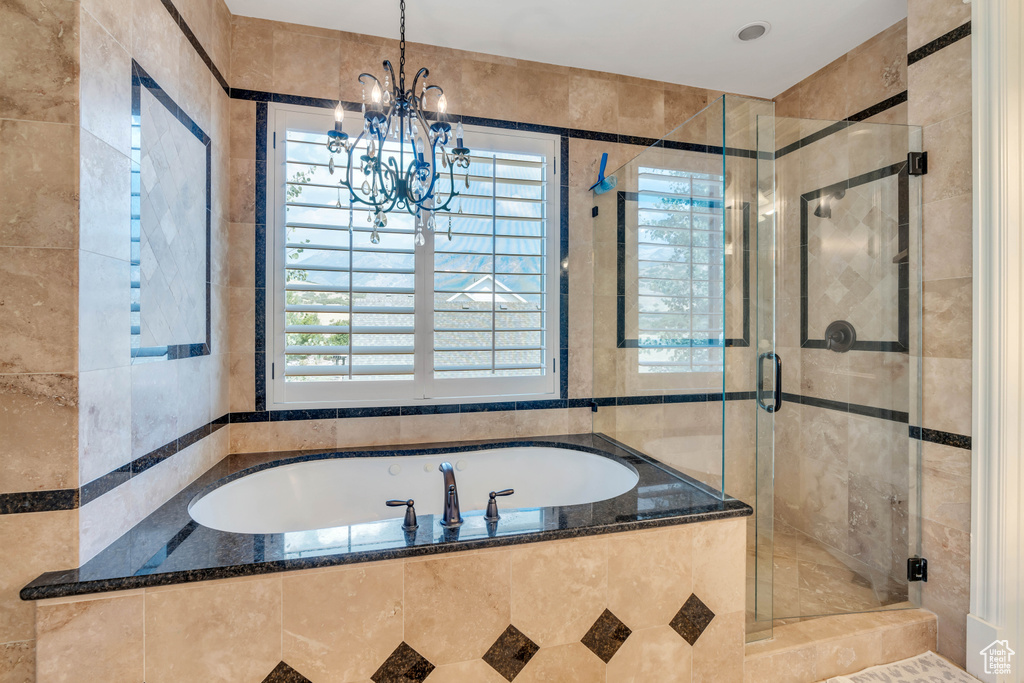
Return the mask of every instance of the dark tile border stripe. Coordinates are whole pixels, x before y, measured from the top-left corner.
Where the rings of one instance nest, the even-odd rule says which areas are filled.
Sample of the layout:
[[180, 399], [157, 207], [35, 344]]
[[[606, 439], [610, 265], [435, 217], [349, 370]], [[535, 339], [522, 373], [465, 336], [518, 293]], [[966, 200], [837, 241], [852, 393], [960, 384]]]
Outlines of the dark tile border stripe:
[[[757, 394], [753, 391], [696, 393], [619, 397], [599, 397], [544, 401], [453, 404], [442, 406], [392, 406], [321, 410], [287, 411], [288, 418], [277, 417], [271, 412], [243, 412], [226, 414], [209, 423], [77, 489], [10, 493], [0, 494], [0, 515], [74, 509], [86, 504], [230, 423], [239, 424], [284, 420], [341, 419], [352, 417], [381, 417], [409, 415], [573, 408], [595, 408], [615, 406], [753, 400]], [[903, 423], [909, 423], [909, 415], [905, 412], [793, 394], [783, 393], [785, 403], [805, 405]], [[943, 431], [909, 426], [910, 438], [970, 450], [972, 446], [972, 437]]]
[[905, 412], [845, 402], [787, 393], [783, 392], [783, 409], [785, 409], [785, 403], [793, 403], [854, 414], [886, 420], [904, 423], [909, 423], [909, 414]]
[[59, 489], [57, 490], [37, 491], [0, 494], [0, 515], [65, 510], [71, 510], [79, 507], [79, 489]]
[[932, 41], [910, 52], [907, 59], [908, 66], [912, 65], [933, 54], [971, 35], [971, 22], [969, 21], [960, 26]]
[[910, 437], [922, 441], [964, 449], [968, 450], [972, 449], [972, 436], [962, 435], [919, 427], [910, 426]]
[[843, 130], [858, 122], [862, 122], [885, 111], [908, 101], [908, 91], [904, 91], [866, 109], [851, 115], [845, 119], [836, 122], [804, 138], [778, 149], [775, 154], [775, 160]]
[[201, 59], [226, 93], [230, 94], [230, 89], [228, 83], [207, 52], [172, 2], [169, 0], [161, 0], [163, 5]]

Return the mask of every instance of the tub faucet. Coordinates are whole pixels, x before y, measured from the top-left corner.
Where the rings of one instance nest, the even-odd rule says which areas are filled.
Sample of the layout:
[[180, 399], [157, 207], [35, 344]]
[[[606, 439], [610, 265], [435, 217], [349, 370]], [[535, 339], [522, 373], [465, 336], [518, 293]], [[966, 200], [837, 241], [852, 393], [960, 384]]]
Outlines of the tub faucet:
[[457, 488], [454, 469], [450, 462], [442, 462], [439, 466], [439, 471], [442, 472], [444, 480], [444, 507], [443, 518], [441, 522], [442, 526], [447, 527], [459, 527], [463, 522], [460, 511]]

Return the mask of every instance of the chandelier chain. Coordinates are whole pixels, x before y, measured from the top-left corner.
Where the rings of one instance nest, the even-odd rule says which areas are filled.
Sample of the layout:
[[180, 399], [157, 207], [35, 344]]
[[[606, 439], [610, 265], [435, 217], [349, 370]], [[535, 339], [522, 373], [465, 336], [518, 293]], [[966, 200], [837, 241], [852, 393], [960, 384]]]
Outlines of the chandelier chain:
[[405, 29], [405, 17], [406, 5], [405, 0], [400, 0], [401, 15], [400, 32], [400, 88], [403, 92], [405, 88], [405, 69], [406, 59], [405, 54], [406, 50]]

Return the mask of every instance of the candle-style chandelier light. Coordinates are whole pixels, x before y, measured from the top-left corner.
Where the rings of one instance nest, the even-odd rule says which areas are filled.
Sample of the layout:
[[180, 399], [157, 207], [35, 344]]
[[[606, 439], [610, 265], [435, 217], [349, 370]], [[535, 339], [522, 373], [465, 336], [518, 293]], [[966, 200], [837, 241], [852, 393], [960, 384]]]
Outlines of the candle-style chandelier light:
[[[351, 222], [351, 206], [364, 205], [373, 224], [372, 243], [379, 243], [378, 229], [387, 226], [387, 214], [395, 209], [407, 211], [416, 218], [416, 245], [424, 244], [423, 228], [434, 230], [436, 211], [447, 211], [453, 199], [459, 195], [455, 188], [454, 168], [469, 169], [469, 151], [463, 141], [464, 134], [461, 122], [456, 125], [454, 147], [446, 148], [452, 140], [452, 126], [446, 119], [447, 100], [441, 87], [427, 83], [428, 68], [420, 68], [414, 77], [411, 88], [406, 89], [405, 0], [401, 0], [401, 33], [399, 70], [397, 79], [390, 60], [384, 60], [384, 83], [370, 73], [361, 73], [358, 79], [362, 87], [362, 130], [354, 140], [343, 130], [344, 112], [340, 101], [335, 111], [335, 128], [328, 132], [329, 170], [332, 175], [336, 169], [334, 155], [345, 154], [344, 176], [338, 183], [349, 191]], [[425, 109], [428, 97], [435, 98], [437, 114], [430, 124]], [[445, 169], [450, 177], [446, 195], [441, 195], [438, 181]], [[395, 143], [384, 149], [389, 140]]]

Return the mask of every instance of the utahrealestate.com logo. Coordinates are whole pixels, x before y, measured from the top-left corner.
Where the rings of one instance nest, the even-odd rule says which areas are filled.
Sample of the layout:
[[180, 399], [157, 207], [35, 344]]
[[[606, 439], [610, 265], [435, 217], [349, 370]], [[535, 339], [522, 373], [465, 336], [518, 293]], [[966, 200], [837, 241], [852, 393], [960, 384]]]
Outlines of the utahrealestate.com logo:
[[980, 655], [984, 658], [984, 674], [1007, 675], [1011, 674], [1012, 668], [1012, 658], [1016, 653], [1010, 648], [1007, 640], [996, 640], [980, 651]]

